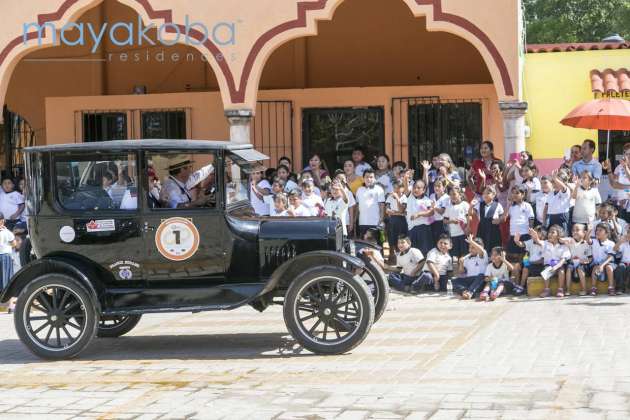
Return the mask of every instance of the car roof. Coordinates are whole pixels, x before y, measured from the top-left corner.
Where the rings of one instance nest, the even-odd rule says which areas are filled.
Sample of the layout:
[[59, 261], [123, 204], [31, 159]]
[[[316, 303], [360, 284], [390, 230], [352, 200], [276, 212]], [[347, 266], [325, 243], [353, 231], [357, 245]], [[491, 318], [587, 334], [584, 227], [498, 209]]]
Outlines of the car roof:
[[106, 151], [151, 150], [168, 150], [179, 151], [211, 149], [236, 150], [244, 150], [253, 148], [253, 144], [248, 144], [236, 143], [228, 141], [204, 140], [185, 140], [163, 139], [143, 139], [141, 140], [118, 140], [97, 142], [58, 144], [29, 147], [24, 149], [25, 152], [63, 152], [70, 151], [75, 152]]

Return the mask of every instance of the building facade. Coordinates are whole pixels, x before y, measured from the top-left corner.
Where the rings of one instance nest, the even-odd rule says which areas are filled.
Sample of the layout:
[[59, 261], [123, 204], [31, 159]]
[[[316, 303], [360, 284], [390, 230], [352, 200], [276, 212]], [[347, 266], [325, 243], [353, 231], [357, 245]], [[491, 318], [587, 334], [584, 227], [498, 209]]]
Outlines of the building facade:
[[367, 149], [369, 157], [381, 152], [414, 165], [440, 152], [450, 152], [460, 165], [474, 156], [481, 140], [492, 140], [498, 157], [523, 149], [526, 105], [522, 100], [522, 17], [520, 0], [265, 0], [253, 0], [186, 2], [171, 0], [36, 0], [6, 4], [3, 11], [5, 24], [0, 31], [0, 101], [4, 106], [4, 168], [19, 164], [19, 149], [25, 145], [79, 142], [128, 138], [221, 139], [253, 143], [275, 161], [281, 156], [290, 156], [300, 168], [312, 153], [319, 153], [329, 166], [337, 167], [357, 144]]
[[[571, 145], [581, 144], [585, 139], [591, 139], [598, 143], [598, 150], [600, 157], [604, 158], [606, 151], [607, 133], [594, 130], [577, 129], [561, 125], [559, 121], [574, 108], [580, 104], [592, 99], [604, 97], [624, 98], [630, 100], [630, 73], [628, 69], [630, 61], [630, 43], [618, 43], [529, 45], [527, 49], [524, 83], [525, 97], [531, 109], [526, 117], [529, 135], [526, 141], [528, 151], [532, 153], [541, 172], [548, 173], [553, 169], [558, 168]], [[611, 132], [611, 157], [622, 154], [623, 143], [630, 142], [630, 132]]]

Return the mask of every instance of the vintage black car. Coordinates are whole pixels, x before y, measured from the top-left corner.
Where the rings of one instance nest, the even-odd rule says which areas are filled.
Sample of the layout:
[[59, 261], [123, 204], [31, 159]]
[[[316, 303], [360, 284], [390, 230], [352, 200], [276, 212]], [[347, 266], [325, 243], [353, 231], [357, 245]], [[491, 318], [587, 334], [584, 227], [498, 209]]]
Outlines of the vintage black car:
[[260, 311], [272, 304], [282, 304], [287, 329], [301, 346], [316, 353], [337, 354], [351, 350], [365, 339], [372, 325], [385, 311], [389, 291], [384, 273], [368, 259], [352, 255], [353, 244], [343, 239], [342, 227], [336, 219], [313, 217], [257, 217], [249, 201], [251, 175], [261, 171], [260, 162], [268, 158], [247, 145], [218, 141], [132, 140], [33, 147], [25, 150], [28, 222], [32, 248], [37, 258], [16, 273], [0, 299], [3, 303], [18, 296], [14, 318], [20, 340], [34, 353], [42, 358], [61, 359], [76, 356], [96, 337], [119, 337], [135, 327], [144, 313], [227, 310], [249, 305]]

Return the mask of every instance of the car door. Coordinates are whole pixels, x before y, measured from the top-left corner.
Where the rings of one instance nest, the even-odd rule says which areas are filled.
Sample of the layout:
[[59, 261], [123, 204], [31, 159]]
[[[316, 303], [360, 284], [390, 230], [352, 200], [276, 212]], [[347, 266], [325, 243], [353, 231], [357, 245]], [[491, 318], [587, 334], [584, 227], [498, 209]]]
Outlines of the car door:
[[[225, 221], [217, 199], [211, 200], [203, 206], [173, 207], [169, 204], [173, 198], [168, 196], [166, 189], [173, 185], [174, 180], [170, 170], [179, 161], [191, 161], [194, 170], [211, 165], [218, 166], [217, 153], [188, 153], [145, 153], [146, 185], [150, 186], [157, 178], [162, 185], [158, 198], [159, 205], [154, 205], [157, 193], [153, 189], [154, 197], [149, 197], [150, 191], [144, 195], [143, 218], [142, 230], [144, 237], [146, 255], [143, 262], [143, 271], [146, 279], [150, 281], [174, 281], [178, 284], [200, 285], [219, 284], [224, 281], [226, 268], [224, 246]], [[210, 185], [203, 185], [204, 192], [216, 191], [217, 177], [220, 171], [215, 171]], [[181, 190], [174, 189], [176, 194], [195, 196], [192, 191], [184, 193], [183, 182]], [[203, 186], [199, 184], [194, 187], [199, 189]]]

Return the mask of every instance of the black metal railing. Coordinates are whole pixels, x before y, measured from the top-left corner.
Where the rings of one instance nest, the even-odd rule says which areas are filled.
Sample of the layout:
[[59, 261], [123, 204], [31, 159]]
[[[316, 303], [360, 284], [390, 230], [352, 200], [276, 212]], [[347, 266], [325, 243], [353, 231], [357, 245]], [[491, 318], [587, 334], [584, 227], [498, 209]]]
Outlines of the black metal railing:
[[289, 157], [295, 162], [293, 142], [293, 101], [279, 100], [271, 101], [258, 101], [255, 116], [252, 120], [251, 125], [251, 141], [255, 148], [270, 157], [270, 165], [275, 166], [279, 158], [283, 156]]

